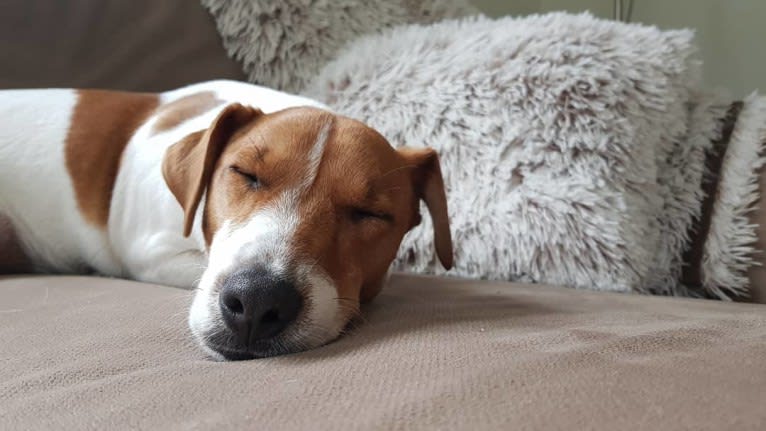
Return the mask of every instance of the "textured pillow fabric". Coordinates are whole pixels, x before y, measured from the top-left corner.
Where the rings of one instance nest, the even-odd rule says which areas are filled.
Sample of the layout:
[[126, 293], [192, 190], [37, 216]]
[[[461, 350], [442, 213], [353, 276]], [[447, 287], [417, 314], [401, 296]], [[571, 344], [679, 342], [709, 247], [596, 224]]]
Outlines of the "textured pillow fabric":
[[[766, 304], [766, 169], [762, 167], [757, 170], [759, 194], [758, 201], [753, 209], [749, 214], [748, 223], [755, 230], [756, 240], [751, 244], [755, 250], [759, 250], [757, 254], [750, 254], [756, 263], [748, 268], [748, 299], [752, 302]], [[766, 110], [764, 110], [763, 131], [763, 145], [766, 146]]]
[[757, 278], [748, 278], [759, 272], [751, 266], [766, 264], [761, 234], [763, 228], [755, 229], [759, 225], [763, 226], [766, 222], [762, 215], [763, 189], [759, 189], [759, 178], [766, 162], [764, 147], [766, 143], [766, 97], [755, 93], [745, 98], [723, 160], [710, 223], [710, 232], [705, 241], [702, 265], [702, 286], [708, 294], [721, 299], [730, 299], [737, 296], [751, 296], [756, 300], [760, 300], [765, 287], [749, 284], [763, 282]]
[[366, 2], [350, 0], [202, 0], [202, 4], [214, 15], [225, 46], [231, 56], [241, 62], [251, 82], [287, 91], [296, 92], [302, 89], [307, 81], [316, 75], [322, 67], [336, 56], [342, 46], [362, 35], [402, 24], [435, 22], [445, 18], [452, 18], [479, 13], [467, 0], [393, 0]]
[[[455, 242], [455, 275], [499, 279], [545, 282], [592, 289], [651, 291], [661, 234], [664, 200], [657, 179], [671, 145], [688, 134], [689, 107], [700, 74], [690, 31], [667, 31], [600, 20], [589, 15], [554, 14], [493, 20], [482, 18], [443, 22], [427, 26], [406, 26], [355, 41], [311, 82], [306, 92], [341, 112], [370, 123], [397, 145], [430, 146], [438, 150], [442, 158]], [[434, 273], [442, 272], [433, 256], [429, 220], [406, 238], [395, 266], [400, 269]]]
[[682, 284], [684, 267], [698, 271], [701, 263], [689, 258], [698, 254], [688, 249], [696, 247], [703, 248], [704, 238], [705, 233], [701, 227], [702, 203], [706, 196], [702, 183], [718, 173], [708, 171], [707, 162], [713, 151], [713, 143], [721, 139], [724, 126], [731, 103], [729, 96], [722, 92], [694, 92], [688, 103], [686, 127], [664, 135], [657, 152], [658, 170], [657, 174], [658, 192], [663, 204], [656, 216], [659, 241], [654, 254], [654, 262], [646, 283], [652, 293], [679, 296], [706, 296], [697, 280], [688, 285]]

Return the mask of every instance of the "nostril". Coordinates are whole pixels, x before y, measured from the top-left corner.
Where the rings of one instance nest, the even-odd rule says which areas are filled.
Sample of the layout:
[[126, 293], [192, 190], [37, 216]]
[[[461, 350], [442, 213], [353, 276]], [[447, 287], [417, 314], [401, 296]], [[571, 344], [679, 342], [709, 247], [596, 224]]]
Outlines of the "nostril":
[[221, 314], [222, 319], [228, 328], [240, 339], [242, 343], [246, 343], [250, 333], [251, 318], [249, 314], [252, 307], [247, 301], [247, 296], [243, 296], [243, 291], [236, 286], [226, 285], [220, 294], [219, 298]]
[[250, 336], [251, 343], [257, 340], [265, 340], [276, 336], [288, 327], [298, 316], [303, 304], [302, 297], [295, 287], [291, 283], [280, 281], [270, 286], [263, 293], [260, 312], [258, 312], [257, 307], [253, 317], [253, 323]]
[[279, 313], [277, 309], [271, 309], [264, 314], [260, 322], [263, 324], [268, 324], [277, 322], [280, 320], [279, 315]]
[[226, 308], [231, 312], [236, 314], [240, 314], [244, 312], [244, 307], [240, 299], [235, 296], [231, 295], [225, 295], [223, 298], [223, 303]]

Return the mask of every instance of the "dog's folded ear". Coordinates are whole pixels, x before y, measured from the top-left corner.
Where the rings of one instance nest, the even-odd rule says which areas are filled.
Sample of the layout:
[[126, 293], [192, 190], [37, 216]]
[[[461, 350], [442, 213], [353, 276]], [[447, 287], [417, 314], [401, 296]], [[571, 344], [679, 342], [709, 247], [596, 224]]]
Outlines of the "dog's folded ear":
[[434, 230], [434, 239], [437, 255], [443, 267], [450, 270], [453, 265], [453, 251], [445, 188], [440, 166], [439, 155], [431, 148], [416, 149], [412, 148], [400, 148], [399, 151], [409, 163], [414, 166], [412, 179], [415, 192], [425, 203], [431, 216]]
[[209, 128], [188, 135], [168, 148], [165, 154], [162, 166], [162, 172], [165, 180], [170, 190], [183, 209], [184, 213], [184, 235], [189, 236], [191, 232], [195, 215], [201, 199], [211, 179], [217, 161], [233, 134], [239, 129], [253, 121], [263, 114], [260, 110], [236, 103], [225, 107], [213, 121]]

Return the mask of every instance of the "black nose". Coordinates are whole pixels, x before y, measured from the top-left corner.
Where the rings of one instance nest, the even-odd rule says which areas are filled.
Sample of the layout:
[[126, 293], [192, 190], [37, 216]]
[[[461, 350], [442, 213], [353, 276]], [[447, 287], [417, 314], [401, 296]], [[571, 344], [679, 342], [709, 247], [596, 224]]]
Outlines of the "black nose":
[[256, 342], [274, 337], [283, 331], [298, 315], [302, 306], [302, 297], [293, 284], [281, 278], [273, 276], [266, 271], [255, 269], [248, 269], [239, 271], [231, 275], [225, 280], [219, 297], [219, 301], [223, 320], [228, 327], [238, 338], [241, 343], [250, 347]]

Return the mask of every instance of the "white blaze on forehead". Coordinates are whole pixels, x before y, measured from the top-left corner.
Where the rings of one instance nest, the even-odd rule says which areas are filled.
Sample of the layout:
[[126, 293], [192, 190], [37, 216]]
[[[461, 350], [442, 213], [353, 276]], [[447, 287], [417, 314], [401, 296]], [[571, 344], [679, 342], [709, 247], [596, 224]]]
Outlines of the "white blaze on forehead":
[[[214, 237], [210, 249], [208, 267], [204, 273], [190, 311], [189, 324], [195, 336], [204, 343], [204, 336], [223, 324], [220, 315], [218, 296], [221, 284], [227, 276], [238, 270], [258, 265], [278, 276], [297, 278], [309, 304], [301, 323], [288, 338], [299, 345], [315, 347], [336, 337], [342, 329], [344, 322], [337, 298], [337, 290], [332, 280], [315, 261], [297, 262], [292, 249], [294, 234], [300, 222], [297, 209], [299, 194], [296, 190], [286, 192], [272, 205], [256, 212], [249, 220], [238, 225], [226, 220]], [[324, 141], [329, 133], [329, 126], [324, 129]], [[317, 151], [319, 159], [322, 151]]]
[[319, 170], [326, 146], [334, 121], [334, 117], [328, 116], [321, 128], [309, 153], [308, 162], [308, 168], [302, 184], [302, 191], [304, 191], [311, 187], [315, 180]]
[[219, 233], [215, 237], [210, 250], [210, 266], [224, 271], [231, 267], [238, 267], [258, 264], [276, 274], [283, 274], [287, 268], [292, 254], [289, 248], [295, 231], [298, 225], [297, 200], [296, 192], [285, 192], [275, 203], [256, 212], [244, 224], [234, 225], [227, 220]]

